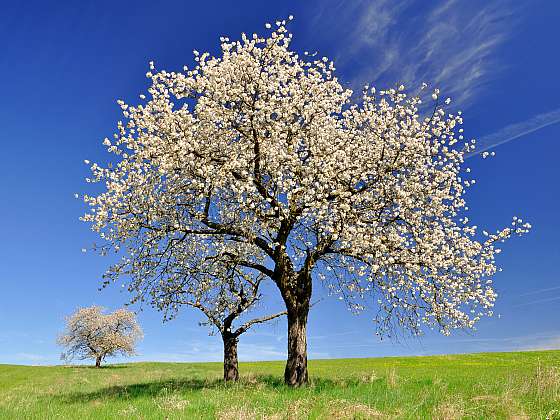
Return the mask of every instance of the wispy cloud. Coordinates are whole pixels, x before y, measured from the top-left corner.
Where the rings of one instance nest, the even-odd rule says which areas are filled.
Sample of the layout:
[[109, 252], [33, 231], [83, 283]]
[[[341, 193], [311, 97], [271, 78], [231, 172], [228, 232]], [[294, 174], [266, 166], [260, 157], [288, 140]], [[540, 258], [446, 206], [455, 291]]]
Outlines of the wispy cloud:
[[[215, 339], [203, 340], [194, 340], [183, 344], [180, 349], [170, 348], [170, 351], [162, 352], [154, 352], [146, 351], [135, 360], [144, 361], [188, 362], [218, 362], [223, 360], [223, 350], [221, 340], [215, 336]], [[279, 360], [283, 360], [286, 356], [285, 346], [281, 346], [265, 343], [256, 343], [244, 340], [239, 343], [238, 352], [240, 361]]]
[[518, 295], [518, 297], [522, 297], [527, 296], [544, 293], [546, 292], [560, 290], [560, 286], [555, 286], [557, 287], [544, 288], [535, 290], [525, 293]]
[[557, 333], [543, 333], [531, 334], [523, 336], [511, 337], [504, 338], [502, 341], [504, 344], [508, 344], [510, 349], [518, 351], [529, 350], [543, 350], [560, 349], [560, 333], [556, 332]]
[[52, 360], [51, 359], [50, 357], [44, 355], [24, 352], [20, 352], [13, 355], [13, 359], [18, 362], [21, 363], [44, 363]]
[[492, 134], [484, 136], [477, 141], [477, 147], [476, 152], [469, 155], [467, 157], [483, 152], [499, 145], [504, 144], [541, 129], [554, 124], [560, 123], [560, 108], [555, 110], [537, 115], [530, 119], [525, 121], [512, 124], [505, 127]]
[[359, 330], [351, 330], [353, 331], [348, 331], [336, 333], [327, 334], [315, 335], [310, 335], [307, 340], [315, 340], [330, 339], [334, 337], [346, 336], [359, 335], [363, 335], [364, 333], [363, 331]]
[[[324, 36], [336, 47], [335, 63], [353, 78], [352, 87], [357, 90], [367, 82], [381, 88], [402, 83], [413, 89], [424, 82], [440, 89], [443, 95], [451, 97], [458, 107], [465, 108], [471, 104], [478, 94], [504, 67], [504, 63], [500, 63], [498, 49], [508, 41], [522, 13], [519, 5], [509, 0], [500, 0], [464, 2], [457, 0], [445, 0], [434, 2], [379, 0], [375, 1], [359, 0], [352, 2], [333, 0], [323, 2], [312, 26], [314, 35], [322, 28], [327, 27], [330, 32]], [[477, 149], [469, 157], [560, 122], [560, 108], [508, 126], [477, 140]]]
[[439, 87], [444, 95], [452, 97], [463, 109], [475, 95], [496, 73], [502, 67], [496, 58], [496, 49], [506, 41], [512, 31], [515, 18], [511, 1], [498, 0], [482, 3], [461, 2], [457, 0], [447, 0], [437, 3], [383, 0], [373, 1], [362, 0], [355, 2], [325, 2], [317, 20], [333, 31], [333, 41], [340, 45], [336, 63], [346, 69], [354, 69], [354, 83], [356, 87], [365, 83], [386, 86], [401, 82], [411, 87], [417, 86], [423, 82]]
[[560, 349], [560, 332], [556, 331], [549, 331], [547, 332], [537, 333], [514, 336], [496, 337], [479, 337], [452, 339], [446, 338], [448, 345], [459, 344], [462, 351], [474, 352], [483, 351], [516, 351], [537, 350]]
[[525, 306], [538, 304], [556, 301], [560, 301], [560, 296], [556, 296], [556, 297], [545, 298], [527, 302], [520, 303], [518, 304], [512, 306], [514, 307], [521, 307]]

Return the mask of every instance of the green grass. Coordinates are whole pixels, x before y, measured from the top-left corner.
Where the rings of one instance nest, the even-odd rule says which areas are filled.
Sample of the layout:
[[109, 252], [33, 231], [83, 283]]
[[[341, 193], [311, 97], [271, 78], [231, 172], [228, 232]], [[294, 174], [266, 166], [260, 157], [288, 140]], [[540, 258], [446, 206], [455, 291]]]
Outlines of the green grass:
[[42, 367], [0, 365], [0, 419], [48, 418], [97, 419], [129, 418], [140, 419], [214, 419], [294, 419], [439, 418], [443, 419], [466, 418], [490, 419], [501, 418], [560, 419], [560, 351], [537, 352], [495, 353], [444, 356], [322, 360], [310, 361], [311, 385], [298, 389], [289, 389], [282, 384], [283, 362], [242, 363], [240, 367], [242, 378], [239, 384], [227, 385], [220, 380], [221, 368], [220, 363], [138, 363], [108, 366], [104, 368], [52, 366]]

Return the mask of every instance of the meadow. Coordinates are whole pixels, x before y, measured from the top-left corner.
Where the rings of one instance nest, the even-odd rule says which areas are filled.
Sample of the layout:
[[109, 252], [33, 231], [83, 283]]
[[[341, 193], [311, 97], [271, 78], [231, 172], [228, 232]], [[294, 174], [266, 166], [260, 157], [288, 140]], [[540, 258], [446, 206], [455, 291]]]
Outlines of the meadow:
[[100, 370], [89, 366], [30, 366], [0, 365], [0, 419], [47, 419], [51, 418], [94, 419], [132, 418], [137, 419], [361, 419], [455, 419], [464, 418], [487, 419], [497, 418], [560, 419], [560, 351], [509, 352], [458, 355], [356, 359], [311, 360], [309, 364], [311, 378], [309, 386], [297, 389], [288, 388], [282, 384], [283, 361], [240, 363], [241, 381], [236, 384], [226, 384], [221, 380], [222, 368], [221, 363], [135, 363], [108, 365]]

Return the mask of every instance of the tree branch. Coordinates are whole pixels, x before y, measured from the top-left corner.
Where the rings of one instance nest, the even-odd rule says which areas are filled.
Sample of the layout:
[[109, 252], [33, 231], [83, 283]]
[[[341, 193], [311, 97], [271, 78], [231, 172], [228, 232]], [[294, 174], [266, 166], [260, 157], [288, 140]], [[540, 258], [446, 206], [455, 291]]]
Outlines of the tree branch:
[[254, 325], [259, 323], [263, 323], [287, 314], [287, 311], [283, 311], [275, 314], [266, 316], [259, 318], [257, 318], [247, 322], [237, 329], [234, 333], [236, 337], [240, 335], [246, 331]]

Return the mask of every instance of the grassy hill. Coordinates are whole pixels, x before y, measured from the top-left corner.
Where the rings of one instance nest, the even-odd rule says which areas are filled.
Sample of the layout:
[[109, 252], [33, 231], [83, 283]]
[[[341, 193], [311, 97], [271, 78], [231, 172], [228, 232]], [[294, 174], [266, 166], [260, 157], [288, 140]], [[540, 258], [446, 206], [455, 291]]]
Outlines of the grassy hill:
[[226, 385], [221, 382], [221, 365], [217, 363], [138, 363], [108, 366], [101, 369], [78, 366], [41, 367], [0, 365], [0, 419], [46, 418], [99, 419], [127, 418], [168, 419], [297, 419], [438, 418], [442, 419], [471, 418], [489, 419], [500, 418], [560, 419], [560, 351], [494, 353], [444, 356], [322, 360], [310, 361], [311, 385], [301, 389], [289, 389], [282, 384], [283, 362], [242, 363], [240, 367], [242, 378], [240, 384]]

